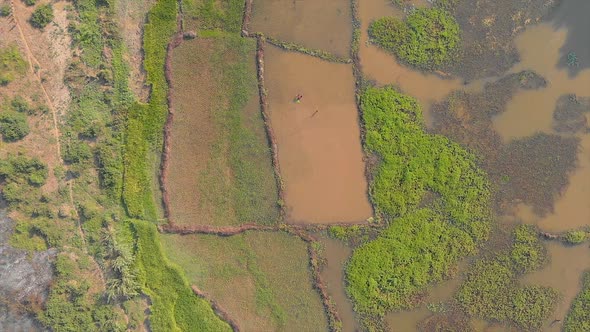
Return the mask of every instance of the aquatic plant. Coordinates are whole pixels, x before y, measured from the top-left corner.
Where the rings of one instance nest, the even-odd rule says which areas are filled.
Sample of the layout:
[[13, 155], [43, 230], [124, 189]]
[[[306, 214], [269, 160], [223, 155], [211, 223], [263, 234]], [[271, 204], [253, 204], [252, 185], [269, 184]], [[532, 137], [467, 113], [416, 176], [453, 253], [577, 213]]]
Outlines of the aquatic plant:
[[484, 319], [510, 323], [526, 331], [539, 329], [543, 322], [554, 309], [558, 298], [558, 292], [552, 288], [533, 285], [522, 286], [517, 283], [517, 277], [527, 272], [540, 268], [547, 260], [547, 255], [534, 227], [526, 225], [520, 225], [513, 231], [513, 244], [508, 252], [500, 252], [495, 256], [478, 260], [473, 264], [456, 294], [455, 298], [462, 309], [470, 315]]
[[588, 235], [586, 231], [582, 230], [574, 230], [566, 233], [563, 239], [566, 243], [573, 245], [582, 243], [583, 242], [587, 239], [588, 239]]
[[[370, 186], [370, 194], [377, 213], [390, 223], [375, 240], [363, 244], [354, 251], [346, 270], [347, 290], [354, 302], [355, 310], [363, 315], [378, 318], [383, 316], [387, 311], [411, 308], [419, 303], [428, 285], [449, 277], [452, 266], [475, 249], [478, 242], [486, 238], [489, 231], [489, 186], [485, 173], [476, 166], [475, 157], [456, 144], [441, 136], [425, 133], [421, 110], [416, 100], [399, 92], [392, 87], [368, 87], [362, 92], [360, 100], [366, 131], [365, 148], [381, 160], [375, 168]], [[428, 193], [436, 194], [432, 208], [416, 209]]]
[[563, 331], [567, 332], [590, 331], [590, 272], [586, 272], [583, 279], [582, 290], [573, 302], [569, 311], [565, 319]]
[[575, 52], [572, 51], [567, 54], [567, 63], [568, 67], [575, 67], [579, 66], [579, 63], [578, 58]]
[[453, 57], [460, 44], [460, 28], [454, 17], [446, 10], [439, 8], [420, 8], [412, 11], [404, 21], [391, 17], [384, 17], [371, 23], [369, 33], [372, 41], [380, 47], [396, 55], [399, 60], [422, 69], [433, 70], [450, 61]]

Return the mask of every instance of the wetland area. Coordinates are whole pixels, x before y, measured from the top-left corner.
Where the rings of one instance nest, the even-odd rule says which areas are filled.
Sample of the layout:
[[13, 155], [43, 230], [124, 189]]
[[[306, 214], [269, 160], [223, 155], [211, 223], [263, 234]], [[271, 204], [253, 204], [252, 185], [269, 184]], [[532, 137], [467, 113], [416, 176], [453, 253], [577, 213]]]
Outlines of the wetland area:
[[151, 0], [143, 2], [79, 0], [70, 5], [62, 1], [0, 0], [0, 205], [0, 328], [60, 331], [272, 331], [391, 332], [590, 331], [590, 23], [589, 0]]

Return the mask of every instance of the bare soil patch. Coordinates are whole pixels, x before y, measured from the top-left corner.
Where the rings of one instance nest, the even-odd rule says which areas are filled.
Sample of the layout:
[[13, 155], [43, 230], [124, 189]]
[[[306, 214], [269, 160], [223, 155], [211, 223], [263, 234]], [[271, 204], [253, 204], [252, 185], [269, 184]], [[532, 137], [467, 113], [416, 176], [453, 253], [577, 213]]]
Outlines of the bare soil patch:
[[[271, 122], [276, 136], [282, 175], [285, 185], [285, 197], [288, 222], [309, 223], [361, 222], [370, 217], [372, 212], [368, 199], [363, 157], [361, 146], [358, 115], [354, 98], [354, 83], [351, 66], [326, 62], [310, 56], [282, 51], [274, 47], [268, 46], [265, 53], [266, 84]], [[299, 104], [293, 100], [299, 94], [303, 96]]]
[[261, 0], [254, 0], [252, 10], [252, 17], [249, 33], [260, 32], [266, 35], [286, 41], [301, 44], [309, 48], [326, 50], [341, 57], [348, 57], [352, 33], [350, 2], [346, 0], [307, 1], [281, 0], [266, 1]]

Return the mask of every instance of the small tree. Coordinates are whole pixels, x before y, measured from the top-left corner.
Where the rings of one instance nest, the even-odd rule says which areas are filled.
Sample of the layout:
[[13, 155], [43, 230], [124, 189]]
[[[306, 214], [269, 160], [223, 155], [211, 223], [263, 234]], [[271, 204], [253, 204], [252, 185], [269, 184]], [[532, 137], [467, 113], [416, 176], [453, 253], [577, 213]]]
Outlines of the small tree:
[[29, 132], [29, 127], [26, 120], [26, 116], [23, 114], [9, 111], [7, 112], [0, 113], [0, 133], [5, 141], [10, 141], [10, 142], [19, 140], [25, 137]]
[[23, 0], [23, 2], [24, 2], [26, 6], [34, 6], [36, 4], [37, 0]]
[[50, 4], [45, 4], [38, 7], [32, 14], [30, 20], [31, 25], [36, 28], [42, 29], [50, 23], [54, 18], [53, 9]]

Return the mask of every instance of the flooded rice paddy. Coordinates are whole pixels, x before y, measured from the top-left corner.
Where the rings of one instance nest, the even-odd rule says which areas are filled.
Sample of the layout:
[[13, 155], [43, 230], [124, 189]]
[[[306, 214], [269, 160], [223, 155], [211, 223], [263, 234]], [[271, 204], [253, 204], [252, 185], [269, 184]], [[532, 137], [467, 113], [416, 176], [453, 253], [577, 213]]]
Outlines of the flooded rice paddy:
[[283, 41], [295, 43], [311, 49], [321, 49], [342, 57], [348, 57], [352, 33], [350, 4], [349, 0], [331, 0], [313, 1], [291, 0], [254, 0], [253, 5], [252, 19], [250, 28], [250, 32], [260, 32]]
[[[287, 209], [287, 218], [289, 222], [304, 223], [362, 222], [373, 215], [367, 193], [367, 183], [360, 139], [359, 121], [354, 96], [354, 83], [351, 65], [330, 63], [307, 55], [283, 51], [270, 45], [265, 48], [265, 76], [271, 122], [276, 135], [281, 171], [285, 187], [285, 198]], [[299, 93], [303, 96], [299, 104], [293, 100]]]

